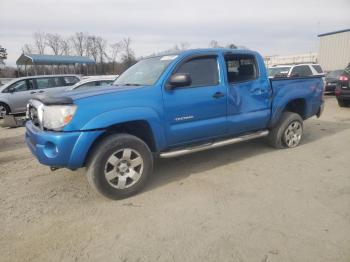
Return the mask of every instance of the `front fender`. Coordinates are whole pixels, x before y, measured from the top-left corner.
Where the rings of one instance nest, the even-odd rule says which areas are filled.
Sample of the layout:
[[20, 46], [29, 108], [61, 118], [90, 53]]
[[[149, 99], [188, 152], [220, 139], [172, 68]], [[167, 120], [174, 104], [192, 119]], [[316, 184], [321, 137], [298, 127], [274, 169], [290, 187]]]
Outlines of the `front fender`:
[[127, 108], [117, 109], [99, 114], [87, 122], [80, 130], [87, 130], [104, 129], [117, 124], [133, 121], [147, 121], [151, 128], [154, 138], [155, 143], [157, 150], [164, 148], [166, 144], [162, 122], [157, 112], [151, 108], [139, 107], [131, 107]]

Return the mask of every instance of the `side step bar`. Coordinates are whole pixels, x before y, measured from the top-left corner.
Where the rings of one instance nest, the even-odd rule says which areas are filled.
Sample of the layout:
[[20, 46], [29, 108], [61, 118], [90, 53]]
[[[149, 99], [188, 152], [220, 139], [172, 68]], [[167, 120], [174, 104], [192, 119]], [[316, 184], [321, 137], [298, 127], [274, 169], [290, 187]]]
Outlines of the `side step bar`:
[[163, 158], [168, 158], [175, 157], [192, 153], [202, 151], [219, 147], [237, 143], [249, 140], [266, 136], [269, 134], [269, 130], [263, 130], [257, 132], [225, 140], [209, 143], [197, 146], [171, 151], [160, 153], [160, 157]]

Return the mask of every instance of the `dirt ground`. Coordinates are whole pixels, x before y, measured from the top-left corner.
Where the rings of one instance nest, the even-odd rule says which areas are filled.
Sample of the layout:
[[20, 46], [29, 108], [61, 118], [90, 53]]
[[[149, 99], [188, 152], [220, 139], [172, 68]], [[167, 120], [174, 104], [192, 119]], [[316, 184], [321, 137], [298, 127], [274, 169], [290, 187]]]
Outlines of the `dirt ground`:
[[243, 143], [174, 159], [158, 160], [155, 167], [155, 173], [145, 190], [134, 197], [120, 201], [114, 201], [101, 197], [90, 188], [85, 178], [83, 169], [75, 172], [63, 169], [51, 173], [48, 167], [40, 165], [24, 145], [24, 128], [10, 129], [0, 128], [0, 261], [201, 261], [256, 261], [260, 262], [277, 261], [350, 261], [350, 108], [339, 108], [334, 97], [327, 97], [325, 111], [320, 119], [313, 118], [305, 121], [305, 135], [302, 145], [292, 150], [276, 150], [267, 146], [263, 139]]

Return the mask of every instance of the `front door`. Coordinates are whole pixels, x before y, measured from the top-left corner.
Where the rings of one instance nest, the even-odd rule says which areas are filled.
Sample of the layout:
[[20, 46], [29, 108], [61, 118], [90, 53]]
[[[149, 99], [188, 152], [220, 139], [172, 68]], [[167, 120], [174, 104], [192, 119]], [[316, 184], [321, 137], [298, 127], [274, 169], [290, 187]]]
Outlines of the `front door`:
[[11, 85], [8, 89], [9, 93], [8, 96], [10, 104], [12, 109], [12, 113], [16, 113], [25, 112], [26, 110], [26, 106], [29, 100], [34, 97], [37, 92], [37, 90], [36, 90], [32, 79], [27, 79], [25, 80], [21, 80]]
[[179, 73], [186, 73], [190, 75], [192, 82], [189, 86], [168, 90], [164, 87], [163, 94], [166, 122], [166, 132], [168, 144], [172, 147], [183, 143], [194, 142], [224, 135], [226, 132], [226, 118], [227, 100], [226, 87], [223, 80], [219, 78], [221, 76], [218, 58], [215, 54], [210, 56], [200, 56], [192, 57], [181, 62], [174, 70], [172, 74]]

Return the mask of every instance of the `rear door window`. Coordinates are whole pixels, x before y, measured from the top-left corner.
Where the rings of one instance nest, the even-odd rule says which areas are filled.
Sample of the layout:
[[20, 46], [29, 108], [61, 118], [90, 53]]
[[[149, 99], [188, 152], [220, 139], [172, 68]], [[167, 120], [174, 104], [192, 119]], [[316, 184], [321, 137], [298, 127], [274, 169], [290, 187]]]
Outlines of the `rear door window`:
[[258, 70], [257, 65], [255, 59], [255, 57], [251, 55], [226, 55], [225, 58], [228, 83], [235, 83], [253, 80], [257, 78], [258, 76]]
[[310, 67], [306, 65], [302, 65], [300, 66], [296, 66], [292, 69], [291, 73], [291, 77], [301, 77], [312, 76], [312, 72], [310, 68], [308, 68]]
[[37, 78], [36, 81], [37, 88], [40, 89], [52, 88], [62, 86], [64, 86], [64, 83], [62, 78], [60, 77], [48, 77], [46, 78]]

